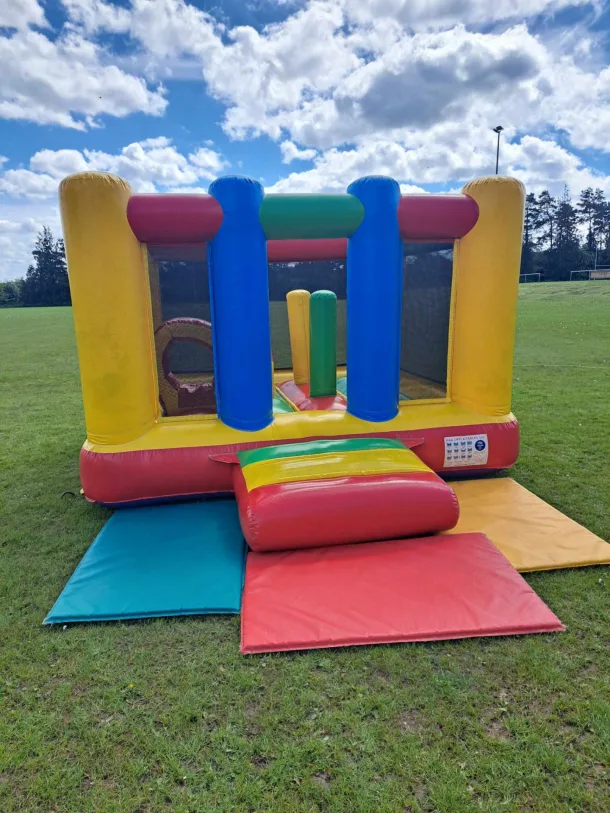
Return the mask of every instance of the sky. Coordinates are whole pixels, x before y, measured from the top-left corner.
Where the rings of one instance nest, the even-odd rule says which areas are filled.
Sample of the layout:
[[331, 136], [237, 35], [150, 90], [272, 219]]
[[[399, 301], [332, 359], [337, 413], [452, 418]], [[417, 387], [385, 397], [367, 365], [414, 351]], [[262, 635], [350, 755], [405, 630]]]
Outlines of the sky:
[[500, 172], [522, 179], [529, 191], [561, 194], [566, 184], [575, 198], [588, 185], [610, 191], [610, 3], [602, 0], [213, 0], [0, 0], [0, 280], [24, 276], [37, 230], [44, 224], [61, 236], [56, 186], [64, 176], [86, 170], [110, 171], [126, 178], [136, 192], [205, 192], [215, 176], [240, 173], [260, 180], [268, 192], [344, 191], [350, 182], [367, 174], [386, 174], [399, 181], [404, 193], [454, 191], [473, 178], [495, 171], [495, 125], [503, 125]]

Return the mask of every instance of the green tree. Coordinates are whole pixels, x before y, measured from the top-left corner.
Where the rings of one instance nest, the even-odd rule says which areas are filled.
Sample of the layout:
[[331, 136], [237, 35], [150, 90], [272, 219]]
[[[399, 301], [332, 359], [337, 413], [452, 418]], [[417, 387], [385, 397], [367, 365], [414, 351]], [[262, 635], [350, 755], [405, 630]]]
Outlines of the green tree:
[[570, 272], [583, 266], [584, 259], [580, 247], [578, 233], [579, 213], [572, 203], [567, 186], [566, 185], [562, 198], [558, 200], [555, 218], [555, 247], [549, 251], [549, 260], [552, 265], [552, 278], [560, 280], [569, 280]]
[[598, 205], [596, 198], [596, 194], [592, 188], [588, 187], [581, 192], [577, 208], [577, 212], [578, 222], [585, 226], [586, 230], [586, 236], [585, 249], [590, 252], [595, 251], [596, 245], [596, 235], [595, 222]]
[[536, 234], [540, 224], [540, 213], [537, 200], [534, 193], [528, 193], [525, 202], [525, 211], [523, 241], [520, 274], [527, 274], [535, 271], [535, 255], [534, 250], [536, 238]]
[[595, 210], [593, 220], [593, 228], [597, 249], [604, 254], [604, 257], [598, 257], [598, 263], [603, 259], [603, 264], [607, 264], [610, 257], [610, 204], [606, 199], [603, 190], [599, 189], [595, 189], [594, 200]]
[[567, 248], [578, 247], [579, 243], [577, 231], [578, 223], [578, 213], [571, 201], [569, 191], [566, 185], [562, 198], [557, 202], [556, 217], [556, 246], [558, 250]]
[[524, 243], [530, 245], [535, 243], [536, 232], [540, 226], [540, 211], [537, 199], [534, 193], [529, 193], [526, 195], [525, 206], [524, 229]]
[[594, 206], [593, 229], [596, 241], [597, 247], [605, 246], [607, 240], [610, 215], [609, 206], [602, 189], [597, 188], [594, 193]]
[[0, 282], [0, 307], [17, 307], [22, 304], [21, 295], [23, 280], [18, 279]]
[[37, 306], [69, 305], [71, 301], [68, 280], [64, 246], [62, 240], [54, 240], [51, 230], [44, 226], [42, 230], [38, 235], [33, 251], [34, 263], [28, 267], [22, 290], [22, 297], [24, 305]]
[[542, 248], [547, 248], [551, 251], [555, 246], [555, 228], [558, 204], [557, 199], [551, 196], [548, 190], [544, 190], [537, 198], [539, 234], [537, 244]]

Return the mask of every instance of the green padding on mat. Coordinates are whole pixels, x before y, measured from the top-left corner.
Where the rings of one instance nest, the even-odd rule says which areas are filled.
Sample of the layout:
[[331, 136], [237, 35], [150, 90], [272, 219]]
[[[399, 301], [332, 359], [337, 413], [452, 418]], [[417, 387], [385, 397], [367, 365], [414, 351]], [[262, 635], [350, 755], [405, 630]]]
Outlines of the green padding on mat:
[[241, 467], [267, 460], [278, 459], [315, 454], [326, 454], [336, 452], [342, 453], [356, 451], [398, 449], [405, 450], [405, 445], [399, 440], [380, 437], [361, 438], [330, 440], [318, 440], [299, 443], [262, 447], [237, 453]]
[[214, 613], [236, 613], [240, 611], [246, 548], [239, 524], [236, 502], [232, 500], [166, 505], [119, 510], [111, 517], [86, 553], [46, 619], [44, 624], [114, 620]]

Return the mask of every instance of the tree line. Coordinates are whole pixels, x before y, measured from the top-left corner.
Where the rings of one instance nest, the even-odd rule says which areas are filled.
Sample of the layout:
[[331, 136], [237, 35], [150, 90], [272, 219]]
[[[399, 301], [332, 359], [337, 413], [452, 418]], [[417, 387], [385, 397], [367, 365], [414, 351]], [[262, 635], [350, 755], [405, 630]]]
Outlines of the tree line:
[[[547, 189], [538, 194], [530, 193], [526, 195], [521, 274], [539, 273], [543, 280], [569, 280], [571, 271], [610, 266], [610, 203], [601, 189], [588, 188], [582, 191], [577, 202], [573, 204], [567, 186], [560, 197], [553, 197]], [[33, 252], [33, 261], [22, 279], [0, 282], [0, 307], [71, 305], [64, 245], [63, 240], [54, 238], [49, 227], [43, 227], [37, 237]], [[314, 287], [331, 287], [342, 299], [345, 295], [344, 263], [332, 261], [309, 264], [308, 278]], [[270, 278], [272, 299], [283, 299], [287, 291], [302, 283], [302, 272], [296, 264], [274, 264]], [[185, 289], [192, 295], [193, 290], [202, 288], [199, 269], [190, 268], [188, 264], [181, 264], [184, 272], [173, 279], [174, 291], [168, 278], [169, 268], [161, 272], [161, 283], [170, 298], [184, 297]], [[201, 295], [204, 300], [207, 295], [207, 290]]]
[[45, 306], [58, 306], [71, 304], [64, 244], [62, 239], [55, 240], [50, 229], [44, 226], [37, 237], [33, 251], [33, 262], [28, 268], [24, 278], [10, 281], [0, 282], [0, 307]]
[[531, 193], [526, 195], [521, 274], [540, 273], [542, 280], [570, 280], [570, 271], [591, 269], [610, 265], [610, 204], [601, 189], [588, 188], [582, 191], [577, 202], [573, 203], [566, 186], [561, 197], [553, 197], [546, 189], [538, 195]]

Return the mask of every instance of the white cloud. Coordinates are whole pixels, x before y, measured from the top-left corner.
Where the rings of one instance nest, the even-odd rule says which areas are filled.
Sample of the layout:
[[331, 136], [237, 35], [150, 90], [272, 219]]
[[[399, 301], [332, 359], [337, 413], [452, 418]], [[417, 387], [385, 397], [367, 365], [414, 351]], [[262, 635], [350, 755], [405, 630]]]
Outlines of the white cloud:
[[237, 26], [228, 30], [208, 14], [181, 0], [132, 0], [128, 17], [117, 20], [108, 4], [94, 0], [63, 0], [74, 21], [91, 34], [99, 30], [124, 31], [140, 42], [148, 57], [139, 59], [151, 71], [155, 62], [160, 75], [172, 75], [174, 65], [180, 74], [186, 58], [196, 59], [210, 94], [228, 105], [225, 127], [234, 137], [243, 138], [252, 133], [272, 131], [274, 137], [280, 137], [280, 128], [272, 123], [273, 111], [297, 108], [305, 96], [329, 92], [345, 76], [362, 62], [347, 34], [341, 31], [346, 19], [338, 0], [313, 0], [282, 22], [267, 26], [260, 32], [249, 26]]
[[361, 24], [371, 23], [388, 18], [396, 20], [408, 27], [416, 29], [442, 27], [448, 27], [462, 23], [467, 24], [488, 23], [510, 20], [519, 20], [541, 14], [552, 14], [565, 8], [594, 5], [590, 0], [367, 0], [346, 0], [345, 5], [346, 11], [350, 19]]
[[182, 187], [174, 187], [176, 188], [168, 187], [162, 191], [169, 194], [173, 193], [180, 194], [208, 194], [208, 187], [193, 187], [189, 186], [188, 188]]
[[[91, 35], [101, 30], [128, 33], [141, 47], [135, 58], [142, 71], [163, 76], [201, 73], [209, 94], [228, 105], [223, 125], [229, 137], [243, 139], [265, 133], [282, 144], [283, 161], [299, 160], [286, 141], [294, 144], [296, 149], [329, 148], [356, 143], [373, 135], [408, 144], [409, 131], [439, 122], [463, 122], [466, 130], [491, 126], [497, 117], [539, 136], [549, 125], [565, 130], [575, 146], [608, 149], [607, 136], [610, 117], [609, 78], [597, 66], [594, 38], [575, 34], [554, 44], [534, 35], [522, 21], [541, 14], [552, 15], [565, 8], [598, 5], [586, 0], [405, 0], [313, 0], [295, 12], [287, 5], [287, 18], [259, 31], [250, 26], [227, 27], [185, 0], [132, 0], [128, 9], [97, 0], [63, 0], [75, 23]], [[492, 31], [468, 29], [464, 26], [496, 23]]]
[[0, 234], [4, 235], [25, 233], [30, 234], [36, 232], [38, 229], [40, 224], [31, 218], [25, 218], [27, 219], [17, 221], [0, 219]]
[[[330, 149], [316, 158], [314, 168], [301, 172], [294, 172], [267, 188], [268, 192], [287, 192], [344, 191], [350, 182], [364, 175], [375, 174], [389, 175], [399, 181], [403, 195], [426, 192], [419, 184], [445, 183], [453, 180], [458, 187], [474, 177], [493, 173], [495, 155], [490, 145], [473, 147], [475, 133], [462, 133], [459, 137], [450, 138], [445, 140], [423, 137], [420, 144], [415, 143], [410, 147], [391, 141], [371, 140], [349, 149]], [[552, 141], [526, 135], [520, 141], [503, 143], [501, 154], [501, 172], [521, 179], [530, 191], [541, 191], [544, 187], [556, 195], [561, 194], [566, 183], [575, 198], [587, 186], [600, 187], [610, 194], [610, 176], [593, 172], [575, 155]]]
[[0, 193], [11, 197], [48, 198], [56, 195], [58, 184], [57, 179], [45, 173], [33, 172], [27, 169], [20, 168], [7, 170], [0, 174]]
[[227, 163], [220, 154], [208, 148], [201, 148], [187, 156], [180, 153], [168, 138], [160, 137], [132, 143], [123, 148], [118, 154], [112, 155], [104, 152], [84, 150], [84, 153], [89, 169], [113, 172], [128, 180], [135, 191], [150, 192], [169, 187], [191, 186], [197, 184], [201, 179], [213, 179]]
[[282, 161], [285, 165], [295, 160], [308, 161], [314, 159], [318, 152], [314, 149], [300, 149], [291, 141], [287, 140], [280, 144], [280, 149], [282, 157]]
[[401, 183], [400, 186], [401, 195], [422, 194], [428, 194], [427, 190], [421, 188], [415, 185]]
[[159, 189], [189, 188], [201, 182], [215, 178], [228, 164], [221, 154], [208, 147], [199, 148], [189, 155], [180, 154], [169, 138], [158, 137], [131, 143], [114, 154], [93, 150], [42, 150], [32, 156], [29, 163], [29, 169], [19, 168], [0, 171], [0, 192], [11, 197], [34, 198], [48, 198], [56, 195], [59, 181], [68, 174], [86, 171], [105, 171], [117, 174], [129, 181], [136, 192], [152, 192]]
[[[141, 48], [131, 59], [148, 75], [203, 77], [209, 93], [227, 106], [223, 127], [231, 138], [244, 139], [264, 133], [281, 143], [293, 142], [296, 149], [329, 148], [356, 143], [373, 135], [408, 144], [409, 131], [439, 122], [463, 122], [466, 130], [489, 125], [498, 117], [538, 136], [550, 125], [565, 130], [575, 146], [609, 149], [607, 137], [610, 103], [607, 77], [598, 69], [594, 38], [572, 30], [572, 36], [553, 43], [531, 33], [524, 21], [572, 7], [598, 7], [598, 0], [402, 0], [311, 0], [298, 10], [286, 4], [286, 19], [258, 30], [250, 26], [227, 27], [185, 0], [132, 0], [127, 8], [99, 0], [62, 0], [78, 29], [91, 35], [104, 31], [127, 33]], [[284, 162], [298, 159], [287, 144], [282, 153]]]
[[362, 59], [351, 46], [348, 35], [342, 31], [346, 19], [337, 3], [313, 0], [307, 6], [283, 22], [269, 26], [260, 33], [249, 27], [234, 28], [229, 34], [231, 41], [223, 50], [221, 59], [205, 60], [203, 64], [204, 76], [211, 94], [229, 104], [225, 120], [225, 129], [232, 137], [241, 138], [264, 132], [278, 139], [281, 135], [281, 111], [298, 110], [306, 98], [323, 96], [332, 92], [341, 80], [362, 64]]
[[509, 143], [504, 146], [503, 153], [507, 173], [522, 180], [526, 184], [528, 191], [538, 192], [548, 188], [553, 195], [560, 195], [566, 184], [573, 197], [577, 197], [583, 189], [589, 187], [600, 188], [610, 195], [610, 176], [592, 170], [578, 157], [553, 141], [526, 136], [518, 143]]
[[559, 128], [568, 132], [571, 143], [579, 149], [592, 148], [610, 152], [610, 140], [608, 136], [610, 129], [610, 68], [606, 68], [596, 75], [584, 72], [566, 59], [558, 66], [554, 66], [552, 73], [553, 96], [549, 101], [554, 105], [549, 117]]
[[143, 43], [148, 51], [158, 57], [169, 57], [187, 53], [202, 54], [211, 46], [216, 47], [222, 45], [216, 35], [224, 31], [224, 27], [215, 18], [183, 0], [131, 0], [128, 8], [121, 8], [112, 3], [107, 3], [102, 0], [62, 0], [63, 5], [74, 23], [82, 27], [87, 34], [94, 34], [100, 31], [108, 31], [116, 33], [127, 33]]
[[72, 21], [83, 27], [86, 32], [93, 33], [100, 29], [108, 32], [117, 33], [128, 32], [130, 25], [131, 13], [130, 9], [107, 3], [102, 0], [62, 0], [62, 4]]
[[125, 72], [111, 62], [111, 57], [100, 47], [77, 32], [67, 31], [54, 40], [35, 30], [29, 29], [16, 32], [13, 36], [0, 36], [0, 118], [31, 121], [41, 124], [52, 124], [83, 130], [96, 124], [96, 118], [103, 114], [122, 118], [136, 111], [157, 116], [164, 113], [167, 103], [163, 87], [149, 88], [143, 79]]
[[37, 233], [42, 227], [42, 223], [32, 217], [25, 216], [15, 220], [7, 219], [0, 219], [0, 281], [7, 279], [22, 277], [31, 261], [31, 250]]
[[33, 172], [46, 174], [58, 180], [68, 175], [89, 170], [89, 166], [84, 156], [80, 151], [72, 149], [50, 150], [45, 149], [38, 152], [31, 157], [29, 164], [30, 168]]
[[[389, 175], [399, 181], [415, 180], [417, 156], [395, 142], [387, 141], [374, 141], [349, 149], [331, 149], [320, 155], [314, 161], [314, 168], [301, 172], [293, 172], [266, 190], [270, 192], [294, 192], [298, 193], [320, 191], [343, 192], [352, 181], [362, 176], [373, 174]], [[418, 191], [423, 191], [417, 186]]]
[[[228, 164], [226, 160], [217, 152], [212, 149], [208, 147], [200, 148], [188, 156], [190, 163], [199, 169], [199, 177], [212, 180], [216, 178]], [[209, 140], [206, 144], [210, 144]]]
[[41, 3], [37, 0], [6, 0], [0, 4], [0, 27], [21, 29], [26, 28], [30, 25], [35, 25], [41, 27], [48, 26]]
[[401, 127], [418, 128], [427, 127], [441, 121], [453, 121], [463, 118], [472, 105], [480, 106], [492, 101], [495, 106], [499, 95], [523, 94], [523, 83], [536, 78], [544, 64], [546, 55], [543, 47], [521, 26], [496, 35], [486, 35], [468, 32], [463, 26], [457, 26], [449, 31], [404, 37], [381, 57], [353, 72], [338, 88], [334, 101], [339, 115], [361, 130], [389, 130]]

